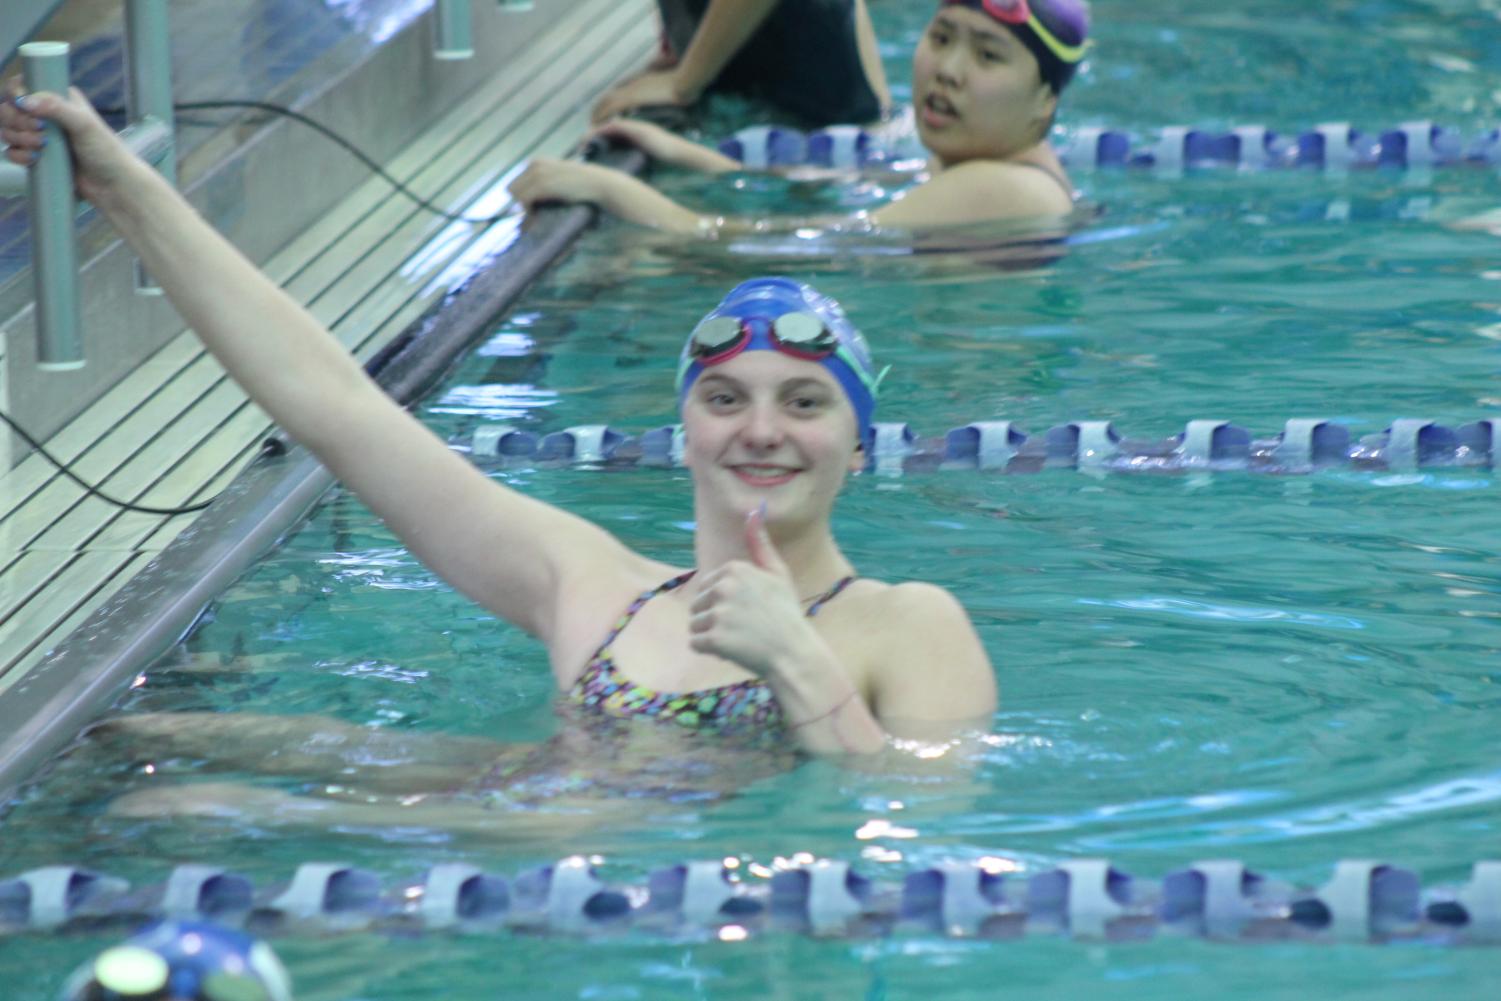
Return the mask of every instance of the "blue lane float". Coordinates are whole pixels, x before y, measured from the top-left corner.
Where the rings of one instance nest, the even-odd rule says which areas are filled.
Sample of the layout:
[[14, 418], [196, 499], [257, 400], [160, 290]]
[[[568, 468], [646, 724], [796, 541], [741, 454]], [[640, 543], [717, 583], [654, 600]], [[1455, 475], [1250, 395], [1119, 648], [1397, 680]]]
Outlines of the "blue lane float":
[[[1103, 127], [1077, 127], [1069, 130], [1055, 143], [1060, 159], [1072, 169], [1131, 168], [1171, 172], [1197, 168], [1277, 169], [1310, 168], [1336, 172], [1356, 168], [1416, 169], [1458, 165], [1501, 166], [1501, 130], [1485, 127], [1471, 133], [1426, 121], [1415, 121], [1379, 129], [1361, 129], [1349, 123], [1328, 123], [1300, 132], [1278, 132], [1257, 124], [1218, 129], [1171, 125], [1146, 135]], [[922, 166], [928, 157], [906, 120], [869, 131], [856, 126], [835, 126], [809, 133], [777, 126], [756, 126], [743, 129], [717, 144], [720, 151], [754, 169], [803, 166], [843, 169], [882, 167], [900, 169]]]
[[135, 926], [150, 919], [207, 920], [263, 937], [316, 934], [452, 932], [595, 935], [623, 932], [735, 940], [773, 933], [855, 938], [905, 934], [1001, 939], [1054, 935], [1083, 940], [1132, 941], [1175, 936], [1246, 942], [1298, 941], [1344, 943], [1417, 941], [1442, 945], [1501, 945], [1501, 860], [1477, 861], [1464, 885], [1425, 889], [1412, 871], [1374, 860], [1339, 860], [1325, 884], [1302, 888], [1259, 874], [1237, 860], [1201, 860], [1154, 880], [1133, 876], [1104, 859], [1074, 859], [1033, 875], [1008, 871], [994, 859], [946, 862], [891, 882], [863, 876], [845, 862], [802, 855], [767, 867], [734, 859], [690, 862], [655, 870], [642, 883], [607, 884], [586, 859], [575, 857], [505, 878], [462, 863], [439, 864], [414, 881], [385, 882], [374, 873], [340, 863], [304, 863], [287, 882], [257, 887], [249, 878], [210, 865], [179, 866], [162, 883], [135, 888], [120, 879], [62, 865], [37, 869], [0, 881], [0, 935], [88, 933]]
[[[1039, 434], [1028, 434], [1014, 420], [981, 420], [950, 429], [940, 436], [921, 436], [904, 422], [876, 423], [870, 466], [879, 473], [961, 470], [1019, 473], [1058, 469], [1172, 473], [1200, 471], [1255, 471], [1290, 475], [1331, 468], [1398, 471], [1435, 467], [1494, 467], [1501, 459], [1501, 418], [1488, 418], [1453, 426], [1426, 419], [1397, 419], [1382, 431], [1356, 438], [1340, 423], [1322, 418], [1288, 419], [1279, 433], [1261, 436], [1225, 420], [1192, 420], [1179, 433], [1163, 438], [1131, 437], [1107, 421], [1077, 421], [1056, 425]], [[610, 468], [630, 467], [667, 468], [681, 466], [684, 443], [681, 425], [666, 425], [635, 434], [605, 425], [581, 425], [545, 434], [506, 425], [483, 425], [452, 445], [482, 464], [569, 465]]]

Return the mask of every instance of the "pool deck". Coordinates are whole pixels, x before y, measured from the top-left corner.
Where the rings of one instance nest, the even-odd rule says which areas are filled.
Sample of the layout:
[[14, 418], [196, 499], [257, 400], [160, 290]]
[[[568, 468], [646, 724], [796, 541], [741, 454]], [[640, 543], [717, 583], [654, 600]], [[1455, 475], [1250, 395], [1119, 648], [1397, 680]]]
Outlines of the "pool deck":
[[[500, 66], [488, 81], [438, 120], [385, 168], [450, 211], [492, 216], [511, 205], [504, 186], [533, 154], [564, 155], [585, 129], [591, 103], [611, 82], [643, 65], [655, 46], [655, 18], [650, 0], [587, 0], [571, 6], [523, 56]], [[110, 495], [140, 504], [167, 507], [191, 504], [219, 492], [257, 451], [272, 425], [185, 330], [44, 444], [51, 452]], [[88, 495], [40, 456], [32, 453], [0, 477], [0, 694], [18, 682], [50, 650], [119, 589], [192, 522], [192, 516], [165, 517], [129, 512]], [[267, 273], [307, 307], [360, 359], [371, 357], [449, 290], [451, 283], [512, 237], [520, 220], [509, 219], [493, 226], [448, 222], [416, 209], [380, 179], [371, 178], [262, 266]]]

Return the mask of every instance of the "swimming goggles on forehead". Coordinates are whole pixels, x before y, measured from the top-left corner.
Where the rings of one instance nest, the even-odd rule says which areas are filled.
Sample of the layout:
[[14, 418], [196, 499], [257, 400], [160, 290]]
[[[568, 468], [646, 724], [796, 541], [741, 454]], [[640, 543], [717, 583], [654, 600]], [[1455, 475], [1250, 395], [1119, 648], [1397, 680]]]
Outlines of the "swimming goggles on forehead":
[[[192, 1001], [273, 1001], [273, 997], [259, 977], [250, 972], [215, 971], [199, 977], [174, 977], [170, 965], [156, 952], [140, 946], [122, 945], [102, 952], [91, 965], [92, 982], [100, 992], [73, 995], [104, 998], [114, 1001], [154, 1001], [183, 998]], [[189, 979], [192, 983], [174, 983], [180, 979]]]
[[796, 311], [772, 318], [719, 315], [707, 317], [699, 323], [690, 337], [677, 380], [681, 386], [689, 367], [694, 363], [707, 367], [726, 361], [745, 350], [752, 342], [755, 332], [753, 321], [764, 322], [772, 348], [784, 354], [808, 361], [823, 362], [835, 357], [848, 369], [873, 397], [885, 372], [875, 376], [870, 373], [868, 363], [862, 362], [818, 314], [808, 311]]
[[[1089, 47], [1087, 42], [1075, 45], [1064, 43], [1039, 21], [1031, 9], [1028, 0], [979, 0], [979, 6], [994, 19], [1009, 25], [1027, 26], [1034, 34], [1057, 58], [1066, 63], [1077, 63], [1082, 61]], [[943, 0], [946, 5], [961, 3], [965, 0]]]
[[[837, 337], [816, 313], [794, 312], [773, 318], [768, 323], [769, 337], [774, 347], [781, 352], [807, 360], [821, 360], [835, 354], [840, 345]], [[752, 319], [721, 315], [708, 317], [699, 323], [690, 337], [688, 353], [691, 358], [706, 366], [724, 361], [745, 349], [753, 337]]]

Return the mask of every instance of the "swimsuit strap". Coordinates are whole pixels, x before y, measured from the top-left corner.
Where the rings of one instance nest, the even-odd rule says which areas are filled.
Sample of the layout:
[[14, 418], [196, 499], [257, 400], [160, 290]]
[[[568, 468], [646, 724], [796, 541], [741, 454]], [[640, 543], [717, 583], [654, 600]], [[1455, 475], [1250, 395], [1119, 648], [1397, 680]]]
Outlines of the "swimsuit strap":
[[625, 628], [648, 600], [658, 595], [676, 589], [693, 577], [696, 571], [690, 570], [669, 580], [658, 586], [643, 592], [631, 603], [600, 645], [591, 659], [591, 663], [606, 653], [621, 631]]
[[844, 589], [856, 580], [856, 575], [849, 575], [839, 580], [829, 589], [816, 597], [804, 615], [810, 619], [828, 602], [839, 595]]
[[1028, 161], [1012, 161], [1015, 165], [1039, 170], [1059, 184], [1068, 196], [1071, 202], [1075, 196], [1074, 190], [1063, 175], [1056, 172], [1049, 166]]
[[[655, 596], [678, 588], [694, 576], [697, 570], [690, 570], [640, 594], [628, 607], [591, 658], [591, 664], [607, 654], [614, 641], [644, 605]], [[823, 605], [837, 596], [857, 578], [853, 574], [839, 580], [831, 588], [817, 596], [806, 612], [805, 617], [813, 617]]]

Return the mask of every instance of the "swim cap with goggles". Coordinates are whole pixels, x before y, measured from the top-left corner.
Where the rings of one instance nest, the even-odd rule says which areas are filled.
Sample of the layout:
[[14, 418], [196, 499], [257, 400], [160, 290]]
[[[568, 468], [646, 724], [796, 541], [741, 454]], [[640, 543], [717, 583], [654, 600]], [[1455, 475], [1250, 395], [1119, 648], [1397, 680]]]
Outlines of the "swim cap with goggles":
[[879, 383], [886, 373], [875, 369], [867, 343], [836, 302], [803, 283], [780, 277], [750, 279], [731, 290], [716, 308], [698, 323], [682, 350], [676, 381], [680, 407], [692, 385], [707, 367], [719, 364], [747, 350], [771, 350], [823, 365], [838, 382], [854, 410], [861, 443], [868, 446]]
[[1009, 29], [1033, 55], [1039, 65], [1041, 77], [1056, 94], [1070, 81], [1089, 48], [1086, 38], [1089, 25], [1088, 7], [1084, 0], [943, 0], [944, 5], [960, 5], [986, 14]]

